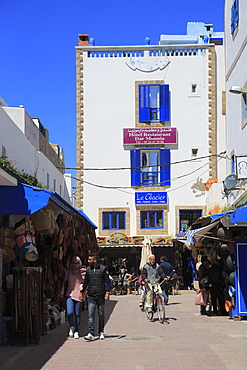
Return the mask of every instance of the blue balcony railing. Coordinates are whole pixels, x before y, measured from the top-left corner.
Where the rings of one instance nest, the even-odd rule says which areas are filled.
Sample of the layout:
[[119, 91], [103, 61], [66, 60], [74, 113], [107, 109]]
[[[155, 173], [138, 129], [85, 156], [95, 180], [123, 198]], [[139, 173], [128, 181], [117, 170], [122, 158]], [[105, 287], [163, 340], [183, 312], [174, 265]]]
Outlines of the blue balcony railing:
[[155, 172], [157, 171], [153, 172], [142, 172], [142, 176], [141, 177], [142, 181], [142, 185], [154, 185], [158, 184], [159, 172]]
[[160, 109], [158, 108], [150, 108], [150, 120], [153, 121], [159, 121], [160, 119]]

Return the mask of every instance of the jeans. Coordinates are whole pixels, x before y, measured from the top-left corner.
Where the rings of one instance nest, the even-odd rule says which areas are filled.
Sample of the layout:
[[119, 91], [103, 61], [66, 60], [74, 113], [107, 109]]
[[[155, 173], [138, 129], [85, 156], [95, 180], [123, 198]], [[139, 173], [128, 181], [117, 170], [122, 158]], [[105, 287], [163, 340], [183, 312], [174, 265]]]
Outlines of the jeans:
[[105, 301], [104, 297], [96, 296], [88, 296], [88, 329], [90, 334], [94, 335], [94, 325], [95, 311], [97, 306], [98, 311], [99, 321], [99, 328], [98, 332], [104, 332], [104, 313]]
[[75, 327], [75, 331], [78, 332], [79, 332], [80, 327], [81, 313], [82, 302], [74, 300], [71, 298], [67, 298], [66, 304], [67, 316], [70, 327], [73, 326]]

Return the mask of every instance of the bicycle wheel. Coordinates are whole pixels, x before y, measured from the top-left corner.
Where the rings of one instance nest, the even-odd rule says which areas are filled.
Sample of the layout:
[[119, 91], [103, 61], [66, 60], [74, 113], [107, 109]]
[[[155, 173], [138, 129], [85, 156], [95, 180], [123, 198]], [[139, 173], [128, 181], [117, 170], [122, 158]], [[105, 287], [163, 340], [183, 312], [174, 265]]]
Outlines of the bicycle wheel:
[[150, 307], [147, 308], [146, 305], [146, 296], [144, 299], [144, 310], [147, 317], [150, 321], [153, 319], [153, 310], [149, 311]]
[[163, 324], [165, 319], [165, 307], [164, 298], [163, 296], [159, 296], [158, 298], [157, 296], [157, 312], [159, 320], [159, 322]]

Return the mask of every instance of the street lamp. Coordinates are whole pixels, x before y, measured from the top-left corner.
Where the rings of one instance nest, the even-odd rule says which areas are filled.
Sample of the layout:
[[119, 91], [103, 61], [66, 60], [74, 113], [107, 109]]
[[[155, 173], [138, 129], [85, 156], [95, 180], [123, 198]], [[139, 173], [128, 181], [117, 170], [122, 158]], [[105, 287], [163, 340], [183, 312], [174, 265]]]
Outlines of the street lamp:
[[246, 88], [242, 88], [239, 86], [232, 86], [229, 91], [230, 93], [239, 94], [247, 94], [247, 90]]

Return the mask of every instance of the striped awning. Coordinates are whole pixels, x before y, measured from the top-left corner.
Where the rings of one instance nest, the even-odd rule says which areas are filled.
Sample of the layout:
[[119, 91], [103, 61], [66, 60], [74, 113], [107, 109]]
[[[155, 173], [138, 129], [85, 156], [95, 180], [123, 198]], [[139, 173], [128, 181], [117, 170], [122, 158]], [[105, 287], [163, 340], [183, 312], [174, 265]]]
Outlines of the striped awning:
[[219, 224], [220, 220], [217, 220], [217, 221], [210, 224], [204, 227], [197, 229], [191, 230], [187, 232], [187, 239], [186, 243], [190, 246], [193, 246], [195, 243], [200, 241], [203, 237], [207, 236], [206, 234], [213, 228]]

